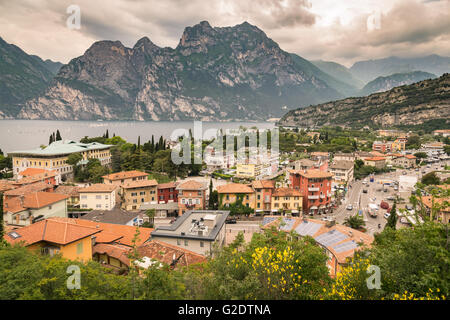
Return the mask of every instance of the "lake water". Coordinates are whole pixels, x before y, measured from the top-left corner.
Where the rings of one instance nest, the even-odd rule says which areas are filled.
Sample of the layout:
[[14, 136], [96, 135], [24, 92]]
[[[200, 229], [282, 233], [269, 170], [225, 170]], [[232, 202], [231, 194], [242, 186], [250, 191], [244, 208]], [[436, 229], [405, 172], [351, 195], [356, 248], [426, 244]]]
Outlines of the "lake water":
[[[156, 142], [162, 134], [164, 138], [168, 139], [176, 129], [191, 129], [195, 126], [193, 121], [168, 121], [150, 122], [128, 121], [60, 121], [38, 120], [0, 120], [0, 148], [5, 153], [17, 150], [22, 150], [36, 148], [40, 146], [48, 144], [50, 134], [59, 130], [63, 140], [74, 140], [78, 141], [85, 136], [93, 137], [96, 136], [102, 136], [108, 128], [110, 138], [114, 134], [121, 137], [130, 142], [136, 143], [140, 135], [142, 144], [150, 140], [153, 134]], [[214, 131], [221, 129], [225, 132], [226, 129], [237, 129], [241, 126], [248, 128], [256, 127], [261, 130], [274, 128], [274, 123], [270, 122], [201, 122], [203, 134], [206, 134], [205, 139], [210, 138], [206, 131], [210, 129]]]

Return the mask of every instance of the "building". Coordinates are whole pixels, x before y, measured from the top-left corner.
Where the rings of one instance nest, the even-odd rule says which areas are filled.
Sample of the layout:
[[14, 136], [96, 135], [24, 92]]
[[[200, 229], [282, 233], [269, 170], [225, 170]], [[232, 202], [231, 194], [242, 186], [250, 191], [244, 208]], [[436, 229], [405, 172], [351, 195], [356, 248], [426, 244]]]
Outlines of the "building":
[[332, 163], [329, 168], [330, 171], [333, 175], [333, 179], [336, 183], [341, 184], [346, 184], [352, 181], [353, 181], [354, 165], [354, 161], [338, 160]]
[[271, 209], [271, 204], [272, 194], [275, 188], [275, 181], [271, 180], [257, 180], [252, 182], [251, 186], [255, 192], [255, 210], [258, 214], [258, 212], [264, 212], [268, 213]]
[[1, 180], [0, 181], [0, 192], [5, 192], [16, 188], [16, 186], [12, 183], [13, 181], [3, 179]]
[[310, 154], [311, 160], [316, 161], [327, 161], [329, 160], [330, 154], [327, 152], [311, 152]]
[[92, 253], [93, 239], [100, 230], [94, 227], [82, 226], [73, 224], [67, 221], [61, 220], [46, 219], [30, 225], [17, 229], [5, 234], [4, 238], [11, 244], [22, 244], [32, 251], [39, 251], [43, 254], [47, 254], [51, 256], [58, 253], [67, 259], [74, 260], [87, 261], [92, 259]]
[[119, 208], [115, 208], [111, 210], [93, 210], [87, 213], [80, 217], [80, 219], [88, 220], [96, 222], [99, 222], [111, 224], [115, 224], [131, 226], [139, 226], [143, 225], [145, 213], [139, 212], [132, 212], [123, 210]]
[[400, 137], [405, 136], [405, 133], [403, 131], [395, 130], [378, 130], [377, 132], [378, 136], [383, 137]]
[[416, 157], [413, 155], [407, 154], [409, 155], [402, 155], [398, 157], [395, 157], [392, 161], [393, 165], [398, 166], [404, 168], [412, 168], [416, 167]]
[[49, 170], [32, 168], [28, 168], [17, 175], [17, 179], [13, 184], [20, 186], [30, 184], [37, 182], [45, 182], [54, 185], [58, 185], [61, 181], [61, 175], [53, 170]]
[[3, 212], [4, 210], [4, 220], [6, 224], [17, 226], [27, 226], [41, 220], [51, 217], [67, 217], [68, 214], [67, 209], [67, 196], [50, 192], [32, 192], [23, 194], [15, 196], [5, 194], [4, 205]]
[[187, 212], [180, 217], [170, 226], [162, 226], [155, 229], [151, 234], [151, 239], [161, 241], [179, 247], [186, 249], [205, 256], [212, 254], [215, 244], [220, 249], [225, 243], [225, 222], [230, 212], [228, 211], [191, 210]]
[[364, 165], [368, 166], [372, 166], [377, 168], [380, 169], [384, 168], [386, 165], [386, 158], [384, 157], [369, 157], [363, 159]]
[[177, 203], [178, 201], [178, 191], [176, 188], [178, 184], [177, 182], [170, 182], [168, 183], [158, 184], [157, 189], [157, 191], [158, 203], [162, 204], [166, 203], [170, 203], [172, 202]]
[[91, 186], [79, 189], [80, 199], [80, 208], [83, 209], [102, 210], [110, 210], [114, 208], [116, 204], [116, 200], [117, 188], [115, 185], [99, 184], [93, 184]]
[[271, 209], [272, 212], [292, 213], [293, 215], [297, 215], [303, 212], [302, 206], [303, 200], [301, 193], [298, 189], [284, 188], [276, 188], [272, 194]]
[[[166, 203], [162, 203], [154, 204], [145, 203], [140, 205], [140, 210], [143, 211], [151, 210], [155, 210], [155, 213], [154, 218], [161, 218], [163, 219], [169, 217], [175, 217], [179, 215], [179, 207], [178, 202], [170, 202]], [[155, 221], [157, 220], [154, 220], [155, 225], [156, 223]]]
[[231, 204], [236, 203], [240, 199], [243, 205], [253, 209], [255, 209], [255, 192], [250, 185], [235, 183], [231, 183], [224, 185], [218, 186], [217, 189], [219, 196], [219, 206], [227, 207]]
[[181, 215], [188, 210], [201, 210], [205, 209], [206, 195], [206, 191], [207, 187], [204, 183], [193, 180], [189, 180], [179, 184], [176, 188], [178, 191], [178, 197], [179, 215]]
[[[450, 224], [450, 197], [446, 197], [440, 198], [429, 196], [423, 196], [422, 199], [423, 204], [425, 207], [428, 214], [431, 215], [433, 205], [439, 209], [436, 210], [437, 214], [435, 213], [436, 216], [434, 218], [442, 223], [446, 224]], [[438, 186], [441, 187], [443, 186]]]
[[134, 170], [132, 171], [127, 171], [115, 173], [110, 174], [102, 177], [103, 179], [103, 183], [106, 184], [111, 184], [116, 186], [120, 186], [137, 181], [146, 180], [148, 179], [148, 174], [144, 172]]
[[80, 196], [79, 191], [80, 187], [76, 186], [63, 185], [59, 185], [54, 191], [56, 193], [68, 196], [67, 203], [68, 206], [75, 207], [79, 206]]
[[405, 137], [398, 137], [396, 140], [391, 143], [390, 147], [390, 151], [392, 152], [401, 151], [405, 151], [406, 147], [407, 138]]
[[433, 135], [438, 136], [446, 137], [450, 136], [450, 129], [445, 129], [447, 130], [435, 130], [433, 131]]
[[[280, 231], [289, 232], [294, 231], [299, 237], [309, 236], [315, 239], [317, 244], [323, 249], [328, 258], [327, 263], [330, 275], [333, 277], [340, 271], [343, 266], [347, 266], [350, 260], [353, 256], [355, 252], [364, 248], [369, 248], [374, 241], [373, 237], [360, 231], [341, 225], [335, 224], [315, 219], [298, 218], [298, 217], [283, 218], [271, 216], [266, 216], [263, 221], [262, 226], [263, 229], [271, 228], [273, 226], [279, 227]], [[281, 220], [285, 226], [280, 226]]]
[[356, 156], [355, 153], [335, 153], [333, 157], [333, 161], [350, 161], [354, 162], [356, 160]]
[[290, 184], [293, 189], [299, 190], [303, 198], [303, 212], [311, 215], [316, 214], [328, 213], [331, 209], [331, 198], [332, 196], [331, 191], [332, 179], [333, 175], [331, 173], [318, 170], [299, 170], [301, 171], [290, 170]]
[[430, 143], [422, 145], [422, 148], [426, 150], [443, 151], [444, 145], [444, 143], [440, 142], [432, 142], [434, 143]]
[[262, 174], [263, 166], [261, 163], [257, 164], [258, 163], [238, 163], [236, 167], [236, 176], [242, 178], [247, 178], [254, 179]]
[[90, 159], [98, 159], [102, 165], [106, 166], [111, 164], [111, 152], [110, 154], [111, 145], [106, 145], [96, 142], [86, 144], [68, 140], [64, 141], [60, 140], [52, 143], [48, 146], [44, 148], [39, 148], [30, 150], [16, 151], [10, 152], [9, 155], [12, 156], [14, 177], [16, 177], [19, 173], [29, 168], [35, 168], [40, 169], [53, 170], [60, 174], [63, 180], [73, 175], [73, 169], [71, 165], [67, 163], [68, 156], [75, 153], [81, 154], [82, 158], [82, 164], [87, 162]]
[[121, 194], [123, 201], [121, 205], [123, 209], [130, 210], [139, 210], [140, 205], [144, 203], [152, 203], [156, 204], [158, 200], [157, 199], [157, 186], [158, 184], [156, 180], [138, 180], [132, 182], [124, 183], [122, 186], [122, 190]]
[[372, 145], [372, 150], [375, 151], [382, 153], [384, 153], [383, 154], [391, 151], [391, 145], [388, 143], [384, 141], [374, 141]]

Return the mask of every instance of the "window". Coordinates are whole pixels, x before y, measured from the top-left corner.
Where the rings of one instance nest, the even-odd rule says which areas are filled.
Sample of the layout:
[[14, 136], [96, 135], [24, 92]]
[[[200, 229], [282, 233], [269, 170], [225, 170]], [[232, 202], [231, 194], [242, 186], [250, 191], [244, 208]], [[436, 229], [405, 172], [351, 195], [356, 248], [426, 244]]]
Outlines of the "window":
[[200, 204], [200, 199], [196, 199], [196, 204]]
[[188, 240], [184, 240], [184, 245], [187, 246], [188, 246]]
[[179, 245], [181, 245], [181, 240], [179, 239], [177, 239], [177, 245], [181, 246]]
[[82, 207], [83, 208], [87, 208], [88, 207], [87, 204], [82, 204], [81, 208]]
[[83, 242], [81, 242], [77, 244], [77, 254], [82, 254], [83, 252]]
[[101, 208], [101, 204], [96, 204], [96, 208]]
[[103, 197], [100, 195], [96, 195], [96, 199], [101, 199]]
[[81, 199], [87, 199], [87, 195], [81, 195]]
[[202, 247], [204, 247], [204, 242], [202, 241], [200, 241], [200, 247], [204, 248]]
[[108, 200], [109, 198], [109, 196], [107, 195], [105, 195], [105, 199]]
[[141, 197], [143, 195], [145, 195], [145, 190], [144, 192], [140, 192]]

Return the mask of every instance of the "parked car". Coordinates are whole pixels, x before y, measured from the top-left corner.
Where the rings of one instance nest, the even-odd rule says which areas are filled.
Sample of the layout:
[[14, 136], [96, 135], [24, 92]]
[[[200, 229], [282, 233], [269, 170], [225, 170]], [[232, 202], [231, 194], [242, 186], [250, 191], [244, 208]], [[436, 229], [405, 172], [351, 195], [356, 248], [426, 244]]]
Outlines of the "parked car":
[[384, 218], [388, 219], [390, 215], [390, 213], [385, 213], [384, 216]]
[[406, 209], [410, 211], [411, 210], [413, 210], [413, 205], [409, 204], [406, 204]]
[[389, 204], [387, 202], [383, 201], [381, 201], [380, 206], [382, 209], [387, 209], [389, 208]]
[[368, 193], [368, 190], [367, 189], [363, 189], [363, 193]]
[[229, 224], [236, 224], [237, 222], [238, 221], [234, 218], [230, 218], [226, 220], [226, 223]]
[[348, 205], [347, 205], [346, 209], [349, 210], [353, 210], [353, 206], [350, 204]]

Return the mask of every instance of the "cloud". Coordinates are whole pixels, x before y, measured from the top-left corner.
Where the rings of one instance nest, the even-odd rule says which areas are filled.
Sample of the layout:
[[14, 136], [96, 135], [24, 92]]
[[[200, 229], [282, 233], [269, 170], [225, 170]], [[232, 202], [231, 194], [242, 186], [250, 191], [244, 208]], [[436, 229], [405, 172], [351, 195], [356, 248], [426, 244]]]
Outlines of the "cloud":
[[[165, 0], [116, 0], [100, 1], [76, 0], [81, 9], [81, 30], [71, 30], [66, 26], [67, 8], [74, 0], [0, 0], [0, 34], [6, 41], [17, 45], [29, 53], [64, 62], [83, 54], [97, 40], [119, 40], [125, 45], [131, 47], [143, 36], [148, 36], [156, 45], [176, 47], [185, 27], [207, 20], [212, 26], [221, 27], [235, 25], [246, 21], [259, 27], [285, 50], [296, 53], [309, 59], [320, 59], [336, 61], [348, 65], [357, 60], [386, 57], [391, 55], [408, 56], [436, 53], [450, 56], [450, 1], [396, 0], [348, 0], [344, 1], [326, 0], [262, 0], [256, 1], [234, 0]], [[380, 12], [380, 29], [369, 31], [367, 27], [367, 19], [375, 12]]]

